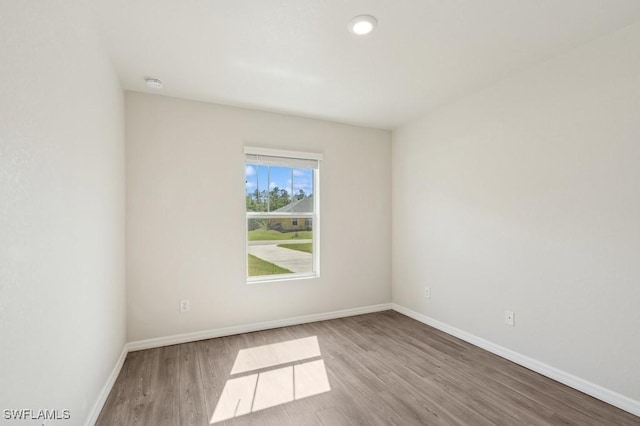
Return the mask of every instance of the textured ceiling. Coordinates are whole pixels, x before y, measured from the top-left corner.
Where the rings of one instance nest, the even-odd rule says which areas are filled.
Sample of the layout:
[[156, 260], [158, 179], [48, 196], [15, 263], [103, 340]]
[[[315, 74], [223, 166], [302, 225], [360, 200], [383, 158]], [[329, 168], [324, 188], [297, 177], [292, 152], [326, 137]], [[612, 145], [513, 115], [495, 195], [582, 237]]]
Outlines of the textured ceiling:
[[[640, 19], [640, 0], [237, 0], [91, 0], [124, 89], [293, 114], [373, 127], [391, 129], [446, 102], [494, 83], [503, 78]], [[380, 21], [376, 31], [365, 37], [357, 37], [347, 31], [348, 20], [359, 14], [372, 14]], [[165, 81], [165, 88], [156, 92], [145, 87], [143, 76], [155, 76]]]

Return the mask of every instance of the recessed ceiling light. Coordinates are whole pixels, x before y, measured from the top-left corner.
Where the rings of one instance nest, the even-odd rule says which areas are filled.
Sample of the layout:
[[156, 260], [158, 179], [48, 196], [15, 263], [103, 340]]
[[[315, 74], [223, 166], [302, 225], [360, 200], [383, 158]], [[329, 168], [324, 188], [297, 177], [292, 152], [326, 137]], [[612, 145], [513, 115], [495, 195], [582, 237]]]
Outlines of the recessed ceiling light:
[[155, 89], [159, 89], [163, 88], [164, 84], [161, 80], [156, 78], [146, 77], [145, 80], [147, 87]]
[[349, 23], [348, 27], [349, 31], [357, 35], [365, 35], [371, 33], [377, 25], [377, 20], [373, 16], [367, 15], [361, 15], [353, 18]]

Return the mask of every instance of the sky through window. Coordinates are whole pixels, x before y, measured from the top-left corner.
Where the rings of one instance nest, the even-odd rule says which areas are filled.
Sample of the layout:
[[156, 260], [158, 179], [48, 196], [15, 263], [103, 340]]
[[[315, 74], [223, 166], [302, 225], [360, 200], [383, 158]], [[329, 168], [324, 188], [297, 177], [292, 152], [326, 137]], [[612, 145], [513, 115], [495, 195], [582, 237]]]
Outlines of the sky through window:
[[301, 189], [307, 197], [313, 193], [313, 170], [283, 167], [247, 164], [245, 168], [246, 191], [246, 195], [251, 195], [255, 194], [256, 189], [260, 192], [273, 190], [276, 186], [279, 190], [286, 190], [289, 195], [298, 195]]

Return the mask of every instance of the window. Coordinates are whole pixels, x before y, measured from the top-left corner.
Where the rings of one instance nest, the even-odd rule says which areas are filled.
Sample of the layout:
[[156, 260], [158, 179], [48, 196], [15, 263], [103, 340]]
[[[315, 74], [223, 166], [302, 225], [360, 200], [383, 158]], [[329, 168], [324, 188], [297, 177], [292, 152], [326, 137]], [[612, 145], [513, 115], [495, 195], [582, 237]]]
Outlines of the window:
[[319, 163], [323, 156], [319, 154], [245, 147], [245, 192], [246, 206], [247, 278], [249, 282], [315, 277], [319, 276]]

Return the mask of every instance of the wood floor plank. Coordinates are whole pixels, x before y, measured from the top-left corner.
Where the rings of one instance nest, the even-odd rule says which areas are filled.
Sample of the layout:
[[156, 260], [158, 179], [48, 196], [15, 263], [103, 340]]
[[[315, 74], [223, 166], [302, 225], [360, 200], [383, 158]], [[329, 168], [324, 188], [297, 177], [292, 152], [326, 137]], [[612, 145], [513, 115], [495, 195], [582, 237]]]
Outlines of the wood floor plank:
[[200, 361], [198, 355], [198, 347], [196, 343], [188, 343], [178, 346], [180, 350], [179, 366], [178, 364], [180, 389], [179, 390], [180, 425], [185, 426], [204, 426], [208, 425], [209, 421], [206, 405], [204, 397], [203, 382], [201, 374]]
[[225, 384], [229, 377], [236, 356], [239, 349], [237, 336], [232, 336], [200, 341], [196, 343], [201, 375], [204, 402], [208, 421], [211, 420], [219, 399], [222, 394]]
[[149, 362], [153, 365], [149, 391], [152, 395], [152, 406], [150, 420], [148, 424], [159, 425], [173, 425], [180, 424], [180, 392], [178, 364], [180, 360], [180, 345], [173, 345], [160, 348], [151, 354]]
[[127, 355], [118, 379], [114, 385], [102, 411], [96, 423], [98, 425], [127, 424], [140, 424], [135, 422], [135, 407], [136, 393], [138, 389], [138, 377], [143, 369], [143, 363], [144, 354], [136, 352]]
[[[335, 377], [334, 371], [331, 367], [327, 367], [327, 373], [332, 391], [310, 398], [306, 404], [308, 410], [314, 412], [322, 411], [327, 408], [334, 408], [338, 407], [342, 408], [341, 412], [349, 424], [359, 425], [382, 424], [367, 408], [367, 405], [360, 401], [355, 400], [350, 393], [348, 388], [335, 384], [339, 379]], [[286, 327], [294, 338], [302, 338], [310, 336], [317, 336], [319, 342], [322, 358], [325, 362], [325, 366], [335, 360], [336, 356], [336, 352], [331, 350], [331, 346], [338, 347], [341, 343], [340, 336], [334, 333], [322, 323], [320, 325], [315, 323], [292, 327]], [[345, 404], [346, 401], [353, 401], [349, 404]]]
[[353, 424], [343, 413], [340, 407], [329, 407], [324, 409], [320, 410], [315, 413], [316, 417], [318, 418], [322, 425], [327, 426], [352, 426]]
[[[432, 394], [448, 396], [452, 394], [457, 394], [456, 398], [447, 398], [443, 401], [438, 402], [438, 407], [446, 407], [450, 404], [458, 404], [457, 408], [453, 407], [448, 411], [457, 413], [458, 417], [465, 416], [465, 412], [470, 411], [465, 417], [484, 417], [487, 424], [495, 424], [501, 419], [507, 418], [511, 414], [501, 409], [503, 404], [493, 405], [486, 393], [480, 393], [466, 392], [467, 383], [473, 377], [467, 377], [462, 381], [456, 381], [453, 368], [443, 363], [438, 370], [426, 375], [411, 369], [411, 372], [421, 375], [422, 379], [417, 387], [414, 387], [413, 392], [417, 392], [427, 384], [434, 387]], [[393, 375], [384, 375], [388, 377], [403, 376], [407, 379], [404, 383], [409, 384], [415, 377], [408, 372], [406, 366], [411, 364], [411, 358], [420, 356], [425, 354], [417, 353], [415, 349], [410, 347], [397, 346], [387, 347], [379, 346], [377, 351], [372, 353], [374, 365], [381, 362], [389, 364], [389, 359], [400, 359], [401, 363], [393, 366]], [[366, 338], [367, 337], [352, 335], [352, 339]], [[443, 416], [447, 413], [438, 413], [439, 408], [434, 408], [439, 415]], [[401, 386], [400, 382], [394, 382], [396, 387]], [[459, 369], [455, 369], [455, 373], [460, 374]], [[369, 324], [368, 330], [375, 325]], [[424, 364], [428, 367], [429, 363]]]
[[[98, 419], [97, 425], [208, 425], [228, 384], [248, 383], [239, 402], [250, 403], [250, 409], [236, 410], [215, 426], [274, 425], [479, 425], [640, 425], [639, 418], [465, 342], [393, 311], [376, 313], [220, 338], [130, 353]], [[230, 374], [240, 351], [266, 345], [276, 345], [316, 336], [320, 350], [320, 356], [284, 357], [284, 362], [257, 363], [254, 370]], [[315, 365], [311, 383], [324, 384], [317, 393], [305, 394], [305, 384], [296, 389], [306, 364]], [[270, 398], [269, 392], [286, 392], [277, 405], [260, 410], [260, 396]], [[317, 374], [320, 365], [326, 370], [326, 377]], [[279, 357], [277, 349], [271, 356]]]

